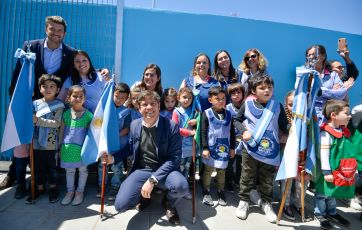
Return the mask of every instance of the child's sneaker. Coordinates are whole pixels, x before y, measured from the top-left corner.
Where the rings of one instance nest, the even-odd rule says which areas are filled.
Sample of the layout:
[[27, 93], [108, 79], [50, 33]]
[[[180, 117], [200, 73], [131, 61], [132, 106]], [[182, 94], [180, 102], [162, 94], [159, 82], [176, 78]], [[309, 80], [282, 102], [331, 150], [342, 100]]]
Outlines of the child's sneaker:
[[57, 189], [55, 188], [50, 188], [49, 191], [49, 202], [52, 203], [56, 203], [59, 199], [59, 194]]
[[249, 206], [250, 205], [246, 202], [241, 200], [239, 203], [239, 204], [235, 212], [236, 217], [241, 218], [239, 219], [245, 220], [247, 217]]
[[345, 227], [350, 227], [350, 222], [339, 214], [337, 213], [334, 215], [328, 215], [326, 216], [328, 220], [329, 220], [335, 223]]
[[212, 198], [209, 192], [207, 190], [205, 193], [204, 191], [203, 198], [202, 202], [207, 205], [212, 206], [214, 205]]
[[317, 216], [316, 214], [315, 218], [317, 218], [315, 219], [319, 221], [321, 229], [328, 230], [334, 229], [333, 228], [333, 227], [329, 221], [328, 219], [327, 219], [323, 216]]
[[277, 219], [277, 217], [272, 208], [271, 204], [268, 202], [266, 202], [262, 204], [262, 209], [264, 212], [268, 221], [272, 223], [276, 223]]
[[295, 216], [294, 211], [290, 206], [286, 206], [283, 211], [283, 216], [289, 220], [295, 220]]
[[19, 184], [16, 189], [15, 196], [14, 194], [15, 199], [21, 199], [25, 197], [26, 195], [26, 186], [24, 185]]
[[360, 200], [359, 201], [358, 197], [355, 196], [355, 197], [350, 200], [350, 207], [356, 210], [361, 211], [362, 211], [362, 206]]
[[41, 189], [43, 190], [35, 190], [35, 194], [34, 199], [32, 199], [32, 195], [30, 194], [26, 200], [25, 203], [28, 204], [32, 204], [40, 198], [40, 196], [44, 194], [45, 193], [45, 189]]
[[73, 206], [80, 205], [83, 201], [83, 192], [77, 192], [76, 191], [75, 196], [72, 203]]
[[261, 203], [261, 198], [257, 190], [256, 189], [252, 189], [250, 192], [249, 197], [250, 197], [250, 201], [254, 203], [256, 205], [260, 207], [262, 202]]
[[75, 192], [67, 192], [65, 197], [62, 199], [61, 204], [64, 205], [69, 205], [72, 201], [74, 197]]
[[220, 190], [217, 192], [218, 198], [218, 204], [221, 206], [226, 206], [227, 204], [227, 203], [224, 191]]
[[114, 201], [115, 200], [118, 193], [119, 189], [118, 187], [112, 187], [110, 191], [110, 193], [108, 197], [109, 202], [110, 201]]

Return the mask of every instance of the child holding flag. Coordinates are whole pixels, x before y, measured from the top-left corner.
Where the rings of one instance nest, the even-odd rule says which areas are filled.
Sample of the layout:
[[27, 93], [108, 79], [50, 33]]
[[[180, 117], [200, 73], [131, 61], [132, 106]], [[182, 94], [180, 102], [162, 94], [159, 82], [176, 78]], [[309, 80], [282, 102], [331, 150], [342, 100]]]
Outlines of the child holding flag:
[[34, 113], [33, 118], [33, 122], [36, 127], [35, 127], [33, 139], [34, 159], [34, 170], [37, 188], [34, 199], [33, 201], [31, 196], [29, 196], [26, 201], [27, 204], [31, 204], [41, 196], [45, 191], [44, 185], [47, 180], [49, 184], [49, 202], [54, 203], [59, 200], [57, 187], [56, 184], [57, 175], [56, 170], [56, 154], [58, 147], [59, 129], [64, 108], [63, 102], [55, 98], [59, 92], [61, 84], [61, 79], [52, 74], [43, 74], [39, 79], [38, 84], [40, 88], [40, 92], [43, 96], [43, 98], [33, 101], [33, 107]]
[[[93, 116], [91, 112], [84, 108], [85, 97], [86, 93], [84, 87], [79, 85], [74, 85], [69, 88], [66, 99], [72, 107], [64, 113], [61, 128], [61, 138], [62, 142], [61, 147], [61, 167], [65, 168], [66, 174], [67, 191], [66, 195], [61, 202], [62, 205], [69, 205], [72, 201], [72, 205], [80, 205], [83, 201], [83, 194], [88, 175], [87, 166], [82, 164], [81, 159], [81, 151], [89, 125], [92, 120]], [[76, 191], [75, 189], [74, 182], [76, 169], [78, 169], [79, 173], [78, 186]]]

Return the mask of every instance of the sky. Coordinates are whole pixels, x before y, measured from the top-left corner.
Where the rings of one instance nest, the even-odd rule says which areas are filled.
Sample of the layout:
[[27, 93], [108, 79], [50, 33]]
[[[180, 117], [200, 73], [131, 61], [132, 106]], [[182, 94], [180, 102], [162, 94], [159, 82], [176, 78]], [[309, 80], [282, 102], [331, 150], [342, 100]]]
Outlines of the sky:
[[362, 0], [298, 0], [220, 0], [124, 0], [124, 5], [127, 7], [152, 8], [153, 6], [157, 9], [175, 11], [196, 13], [229, 16], [251, 19], [268, 21], [285, 23], [289, 24], [298, 25], [344, 32], [353, 34], [362, 35]]

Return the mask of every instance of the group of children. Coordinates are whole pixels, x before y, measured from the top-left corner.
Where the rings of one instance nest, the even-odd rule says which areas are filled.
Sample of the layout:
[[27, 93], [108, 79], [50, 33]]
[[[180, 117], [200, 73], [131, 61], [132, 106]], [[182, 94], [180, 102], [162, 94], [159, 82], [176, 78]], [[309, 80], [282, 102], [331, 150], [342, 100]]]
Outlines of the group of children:
[[[256, 189], [261, 198], [259, 203], [270, 222], [276, 222], [277, 218], [271, 205], [274, 177], [280, 162], [280, 144], [279, 137], [284, 135], [285, 140], [292, 120], [291, 107], [293, 103], [293, 92], [287, 94], [285, 107], [273, 99], [274, 83], [272, 78], [266, 75], [258, 75], [248, 81], [248, 95], [244, 95], [246, 90], [240, 83], [229, 84], [226, 88], [220, 86], [210, 87], [207, 98], [212, 107], [204, 111], [197, 111], [196, 98], [192, 90], [186, 87], [182, 88], [178, 92], [172, 88], [167, 89], [162, 96], [161, 114], [179, 124], [182, 141], [182, 158], [180, 170], [187, 179], [189, 178], [192, 152], [200, 152], [203, 164], [200, 171], [203, 191], [203, 204], [214, 205], [210, 192], [211, 174], [216, 170], [216, 185], [219, 205], [223, 206], [227, 205], [224, 189], [232, 190], [235, 182], [240, 188], [240, 202], [236, 210], [236, 216], [245, 220], [248, 214], [250, 197]], [[83, 194], [87, 178], [87, 167], [81, 164], [80, 152], [93, 115], [83, 106], [86, 99], [83, 86], [74, 85], [69, 89], [66, 101], [70, 108], [64, 112], [64, 103], [56, 98], [61, 83], [59, 78], [52, 75], [43, 75], [39, 80], [40, 91], [44, 97], [34, 102], [34, 116], [33, 121], [36, 128], [34, 134], [34, 163], [37, 189], [35, 199], [45, 192], [44, 182], [49, 182], [49, 202], [58, 202], [59, 196], [56, 181], [57, 150], [60, 149], [60, 166], [66, 170], [67, 192], [61, 203], [65, 205], [71, 204], [78, 205], [83, 202]], [[337, 176], [334, 171], [339, 165], [344, 153], [340, 148], [350, 133], [346, 127], [350, 119], [348, 103], [333, 100], [327, 102], [324, 108], [324, 115], [328, 122], [322, 126], [321, 137], [321, 163], [323, 176], [316, 180], [315, 215], [323, 228], [330, 229], [329, 219], [345, 226], [349, 225], [348, 221], [336, 213], [335, 191], [344, 186], [334, 184]], [[139, 117], [137, 98], [141, 91], [137, 86], [131, 90], [125, 83], [117, 83], [114, 92], [114, 101], [119, 117], [119, 134], [121, 142], [121, 150], [113, 154], [114, 162], [111, 168], [114, 174], [111, 183], [110, 200], [114, 200], [120, 186], [123, 169], [129, 167], [126, 160], [129, 155], [128, 144], [128, 134], [131, 121]], [[19, 183], [15, 197], [20, 198], [25, 197], [25, 168], [29, 160], [24, 156], [17, 166], [17, 178]], [[289, 200], [284, 211], [288, 217], [294, 217]], [[14, 149], [15, 153], [28, 151], [27, 146], [20, 146]], [[201, 146], [193, 144], [194, 136], [200, 134]], [[76, 190], [74, 183], [76, 168], [79, 172], [78, 186]], [[348, 198], [355, 195], [348, 186]], [[348, 162], [356, 171], [357, 163]], [[297, 182], [296, 189], [304, 189]], [[201, 114], [200, 122], [198, 125], [197, 118]], [[191, 199], [190, 193], [184, 198]], [[99, 160], [99, 169], [103, 163]], [[31, 196], [26, 202], [32, 202]], [[295, 207], [300, 209], [300, 202]], [[233, 165], [236, 160], [235, 170]], [[125, 107], [128, 101], [129, 107]]]

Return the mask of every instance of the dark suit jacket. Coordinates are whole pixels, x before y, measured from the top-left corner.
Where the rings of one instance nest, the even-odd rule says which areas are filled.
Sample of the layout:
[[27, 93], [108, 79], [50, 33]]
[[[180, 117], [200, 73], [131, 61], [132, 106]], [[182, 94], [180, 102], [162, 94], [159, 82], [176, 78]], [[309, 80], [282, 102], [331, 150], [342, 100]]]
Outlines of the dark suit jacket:
[[[180, 163], [181, 159], [182, 147], [182, 138], [179, 132], [179, 126], [174, 122], [164, 117], [159, 116], [159, 122], [157, 128], [157, 155], [160, 163], [158, 169], [151, 175], [155, 176], [158, 181], [165, 179], [170, 172], [174, 171], [179, 170]], [[143, 118], [140, 118], [132, 121], [130, 128], [130, 147], [133, 154], [133, 166], [131, 171], [138, 169], [139, 151], [139, 146], [141, 139], [142, 122]]]
[[[30, 51], [36, 53], [36, 59], [34, 67], [35, 80], [34, 85], [34, 94], [33, 99], [38, 99], [44, 97], [40, 93], [38, 84], [38, 80], [42, 75], [47, 73], [44, 67], [44, 45], [45, 39], [40, 39], [38, 40], [34, 40], [29, 42], [31, 46], [30, 47]], [[73, 66], [73, 55], [76, 49], [70, 47], [63, 43], [62, 57], [61, 64], [60, 68], [53, 74], [61, 78], [63, 83], [68, 76], [70, 76]], [[19, 59], [13, 72], [11, 83], [9, 90], [9, 95], [11, 96], [14, 90], [21, 68], [21, 63]], [[23, 49], [25, 52], [27, 49], [27, 42], [24, 42]]]

